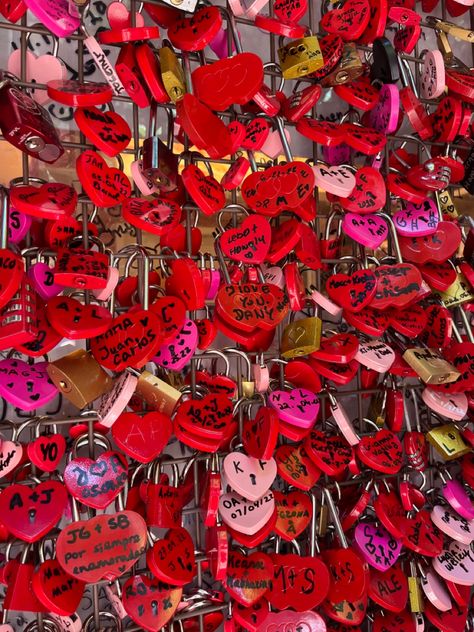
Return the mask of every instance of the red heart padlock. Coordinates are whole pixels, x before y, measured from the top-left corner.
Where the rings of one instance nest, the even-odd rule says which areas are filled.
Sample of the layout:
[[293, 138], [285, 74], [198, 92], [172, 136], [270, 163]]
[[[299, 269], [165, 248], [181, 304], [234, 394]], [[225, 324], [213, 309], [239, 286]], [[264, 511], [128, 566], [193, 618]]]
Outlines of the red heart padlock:
[[324, 551], [323, 558], [329, 569], [331, 581], [329, 591], [329, 600], [334, 603], [344, 600], [354, 601], [362, 598], [367, 592], [369, 580], [369, 569], [368, 565], [354, 550], [347, 548], [335, 548]]
[[147, 551], [147, 565], [156, 578], [173, 586], [183, 586], [191, 582], [196, 572], [196, 568], [193, 541], [186, 529], [179, 527], [168, 530], [163, 538], [155, 542], [152, 548]]
[[24, 266], [22, 258], [5, 248], [6, 249], [0, 249], [0, 307], [2, 307], [8, 303], [17, 292], [23, 277]]
[[446, 291], [456, 280], [456, 271], [449, 261], [437, 262], [436, 263], [430, 262], [420, 266], [420, 271], [424, 280], [428, 283], [428, 285], [434, 289], [441, 291]]
[[378, 613], [374, 618], [373, 628], [375, 632], [398, 632], [401, 630], [408, 632], [416, 632], [415, 621], [413, 615], [405, 610], [400, 612], [384, 614], [383, 616]]
[[172, 433], [172, 424], [169, 416], [158, 411], [151, 411], [141, 416], [128, 412], [122, 413], [114, 423], [112, 427], [112, 435], [118, 447], [122, 450], [130, 457], [142, 463], [148, 463], [159, 456], [167, 445]]
[[321, 339], [319, 349], [311, 353], [311, 357], [327, 362], [344, 363], [348, 363], [355, 358], [359, 347], [359, 340], [352, 334], [335, 334], [331, 337]]
[[417, 513], [413, 519], [405, 521], [403, 536], [403, 545], [421, 555], [429, 557], [435, 557], [441, 554], [443, 547], [443, 534], [431, 520], [429, 511], [422, 509]]
[[160, 322], [160, 332], [162, 344], [167, 344], [173, 340], [179, 333], [183, 326], [186, 320], [186, 306], [179, 298], [172, 296], [158, 297], [150, 306], [149, 310], [157, 316]]
[[410, 237], [399, 237], [400, 249], [403, 257], [408, 260], [419, 265], [430, 261], [437, 262], [444, 262], [456, 252], [461, 242], [461, 231], [455, 223], [442, 221], [438, 223], [436, 232], [431, 235], [420, 237], [416, 236]]
[[421, 274], [418, 268], [410, 264], [401, 263], [394, 265], [383, 265], [375, 268], [374, 272], [376, 279], [376, 290], [370, 305], [374, 309], [385, 309], [392, 306], [399, 308], [404, 307], [416, 298], [421, 288], [422, 281]]
[[386, 200], [386, 189], [385, 182], [380, 172], [370, 166], [360, 168], [355, 175], [356, 180], [356, 184], [353, 190], [349, 196], [344, 198], [340, 198], [339, 202], [344, 209], [351, 212], [361, 214], [365, 214], [377, 211], [384, 207]]
[[214, 38], [217, 34], [222, 26], [222, 19], [219, 8], [212, 6], [210, 7], [201, 7], [191, 18], [179, 16], [170, 26], [168, 30], [168, 36], [173, 46], [188, 52], [203, 50]]
[[382, 335], [390, 325], [389, 317], [383, 312], [379, 312], [370, 308], [366, 308], [357, 313], [354, 313], [344, 310], [344, 318], [348, 324], [354, 327], [360, 331], [369, 335], [378, 337]]
[[173, 201], [162, 198], [155, 198], [151, 200], [140, 198], [130, 198], [124, 202], [122, 210], [124, 220], [138, 228], [159, 236], [166, 234], [179, 224], [181, 217], [181, 207]]
[[447, 308], [437, 305], [431, 305], [425, 308], [427, 323], [425, 330], [420, 334], [420, 340], [429, 347], [434, 348], [445, 348], [451, 341], [452, 331], [453, 327], [452, 314]]
[[38, 187], [30, 185], [16, 186], [11, 188], [10, 197], [10, 201], [12, 205], [17, 211], [36, 217], [43, 219], [60, 219], [68, 217], [76, 210], [77, 200], [77, 194], [73, 188], [67, 185], [59, 183], [45, 183]]
[[432, 603], [427, 603], [425, 610], [426, 617], [430, 623], [442, 632], [457, 632], [466, 629], [466, 624], [468, 612], [467, 606], [461, 607], [457, 604], [455, 602], [450, 610], [444, 612], [439, 610]]
[[79, 155], [76, 162], [76, 169], [80, 182], [90, 199], [99, 207], [110, 207], [119, 205], [131, 195], [131, 185], [126, 175], [119, 169], [109, 167], [100, 155], [91, 150], [86, 150]]
[[182, 588], [172, 587], [143, 575], [134, 575], [125, 582], [123, 589], [123, 596], [122, 600], [125, 610], [130, 617], [141, 629], [153, 632], [162, 629], [173, 616], [180, 603], [182, 595]]
[[317, 467], [330, 476], [338, 476], [344, 472], [352, 458], [352, 450], [348, 443], [343, 438], [336, 435], [327, 435], [320, 431], [312, 430], [310, 434], [304, 443], [307, 454]]
[[112, 316], [106, 308], [99, 305], [90, 304], [86, 306], [73, 298], [65, 296], [57, 296], [49, 300], [46, 305], [46, 315], [48, 320], [57, 332], [66, 338], [73, 340], [87, 339], [104, 333], [108, 328], [112, 320]]
[[66, 449], [66, 441], [63, 435], [55, 433], [51, 435], [43, 435], [28, 443], [27, 450], [28, 456], [32, 463], [43, 471], [52, 472], [56, 469], [64, 454]]
[[339, 9], [333, 9], [324, 14], [320, 22], [321, 29], [326, 32], [338, 35], [345, 41], [352, 41], [356, 40], [362, 35], [368, 24], [370, 13], [370, 5], [368, 0], [349, 0]]
[[392, 612], [400, 612], [406, 607], [408, 596], [408, 581], [405, 573], [398, 564], [384, 572], [371, 568], [370, 570], [369, 597], [376, 603], [382, 607]]
[[368, 269], [355, 271], [351, 276], [340, 273], [330, 276], [327, 282], [326, 287], [329, 297], [346, 310], [350, 312], [358, 312], [369, 305], [373, 300], [376, 290], [376, 278], [375, 273]]
[[68, 575], [59, 564], [56, 559], [49, 559], [42, 562], [34, 574], [32, 580], [32, 587], [37, 597], [41, 602], [49, 611], [61, 616], [66, 616], [75, 613], [83, 596], [85, 585], [86, 584]]
[[300, 535], [307, 527], [311, 521], [312, 513], [312, 502], [310, 497], [301, 491], [292, 491], [284, 493], [275, 490], [274, 495], [277, 514], [277, 518], [274, 529], [277, 534], [285, 540], [292, 541]]
[[403, 462], [403, 454], [401, 442], [395, 434], [385, 428], [376, 432], [374, 436], [364, 436], [356, 447], [357, 455], [361, 461], [369, 467], [378, 471], [389, 474], [395, 474], [401, 469]]
[[245, 135], [241, 143], [241, 147], [249, 151], [257, 151], [261, 150], [268, 138], [270, 133], [270, 124], [265, 119], [259, 118], [255, 118], [246, 125], [245, 131]]
[[245, 606], [250, 607], [265, 595], [270, 586], [273, 575], [273, 564], [271, 558], [267, 555], [260, 552], [256, 552], [248, 556], [243, 555], [241, 552], [234, 550], [229, 552], [228, 563], [226, 574], [224, 581], [227, 591], [233, 599]]
[[266, 597], [271, 605], [280, 610], [286, 609], [290, 607], [299, 612], [312, 609], [321, 604], [328, 594], [330, 583], [330, 575], [327, 567], [319, 557], [311, 557], [292, 554], [287, 555], [271, 554], [273, 565], [273, 579], [270, 590], [266, 593]]
[[100, 111], [97, 107], [77, 108], [74, 113], [74, 119], [81, 132], [96, 146], [98, 150], [104, 153], [108, 156], [113, 157], [120, 153], [127, 148], [131, 138], [131, 131], [127, 122], [122, 116], [115, 112]]
[[187, 165], [182, 172], [183, 184], [188, 192], [204, 214], [211, 215], [217, 212], [223, 208], [225, 204], [225, 193], [223, 188], [219, 182], [211, 176], [207, 176], [195, 165]]
[[281, 260], [290, 252], [294, 249], [301, 237], [301, 228], [303, 225], [297, 219], [291, 219], [282, 223], [278, 227], [272, 228], [271, 235], [271, 246], [266, 259], [271, 263], [274, 264]]
[[232, 420], [233, 408], [231, 400], [226, 395], [220, 395], [210, 394], [199, 400], [190, 399], [181, 404], [177, 411], [175, 419], [183, 429], [211, 440], [222, 440], [224, 436], [226, 429]]
[[[221, 119], [212, 112], [207, 106], [202, 103], [192, 94], [187, 93], [176, 103], [177, 113], [181, 125], [193, 144], [199, 149], [205, 149], [211, 158], [221, 158], [231, 153], [231, 136], [226, 126]], [[216, 8], [211, 6], [208, 10]]]
[[279, 428], [279, 420], [276, 411], [269, 407], [260, 406], [254, 419], [248, 419], [244, 421], [242, 433], [242, 442], [245, 450], [248, 455], [258, 459], [267, 460], [272, 457], [277, 443]]
[[280, 288], [271, 284], [248, 283], [237, 285], [222, 285], [216, 296], [216, 311], [221, 317], [241, 330], [250, 332], [257, 327], [267, 330], [275, 328], [285, 317], [288, 312], [288, 299]]
[[262, 264], [266, 257], [270, 246], [271, 229], [268, 222], [264, 217], [256, 216], [248, 216], [244, 220], [239, 228], [231, 229], [226, 230], [221, 236], [219, 242], [224, 254], [234, 260], [250, 264]]
[[312, 462], [307, 453], [305, 447], [301, 446], [287, 444], [279, 447], [275, 453], [275, 457], [278, 473], [285, 481], [303, 491], [309, 491], [317, 482], [321, 474], [320, 469]]

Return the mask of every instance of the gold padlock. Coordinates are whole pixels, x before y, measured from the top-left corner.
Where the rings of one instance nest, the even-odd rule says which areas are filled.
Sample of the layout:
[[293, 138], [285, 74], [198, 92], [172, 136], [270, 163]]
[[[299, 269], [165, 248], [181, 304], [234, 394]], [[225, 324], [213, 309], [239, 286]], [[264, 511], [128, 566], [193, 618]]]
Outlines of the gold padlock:
[[373, 394], [370, 401], [367, 414], [368, 419], [372, 420], [379, 428], [383, 427], [385, 423], [386, 415], [386, 410], [387, 390], [384, 388]]
[[416, 348], [408, 349], [403, 353], [403, 358], [426, 384], [441, 384], [453, 382], [459, 378], [461, 374], [434, 349], [420, 347]]
[[450, 192], [446, 188], [446, 190], [440, 192], [436, 191], [435, 194], [437, 201], [438, 207], [443, 216], [447, 216], [451, 219], [456, 219], [460, 216], [456, 208]]
[[293, 40], [284, 46], [278, 49], [278, 54], [283, 77], [286, 79], [295, 79], [306, 76], [317, 70], [323, 66], [324, 62], [318, 39], [316, 36], [311, 35], [299, 39]]
[[458, 272], [455, 282], [445, 291], [433, 291], [433, 295], [442, 301], [443, 307], [452, 308], [466, 302], [474, 301], [474, 293], [469, 283], [464, 275], [460, 272]]
[[322, 322], [320, 318], [313, 316], [295, 321], [287, 325], [284, 330], [281, 343], [281, 355], [286, 359], [290, 359], [296, 357], [310, 354], [319, 349], [322, 329]]
[[170, 416], [172, 415], [177, 403], [181, 397], [181, 393], [172, 386], [146, 370], [139, 375], [139, 377], [136, 389], [136, 393], [154, 410], [161, 412]]
[[410, 561], [410, 576], [408, 576], [408, 582], [409, 598], [410, 608], [411, 612], [416, 613], [423, 612], [424, 608], [420, 579], [416, 573], [415, 563], [412, 561]]
[[166, 91], [171, 100], [175, 103], [185, 95], [186, 91], [186, 85], [184, 71], [174, 51], [170, 46], [165, 45], [159, 49], [159, 56], [162, 80]]
[[471, 449], [464, 441], [459, 430], [457, 428], [452, 422], [432, 429], [427, 433], [427, 438], [429, 442], [444, 459], [444, 460], [449, 461], [457, 459], [469, 453]]
[[50, 363], [47, 368], [48, 375], [60, 392], [77, 407], [80, 409], [112, 389], [113, 381], [91, 354], [83, 349], [78, 349], [63, 357]]
[[321, 84], [323, 87], [327, 87], [339, 85], [353, 81], [363, 74], [364, 68], [355, 43], [349, 42], [344, 45], [343, 53], [337, 66], [327, 75], [321, 80]]

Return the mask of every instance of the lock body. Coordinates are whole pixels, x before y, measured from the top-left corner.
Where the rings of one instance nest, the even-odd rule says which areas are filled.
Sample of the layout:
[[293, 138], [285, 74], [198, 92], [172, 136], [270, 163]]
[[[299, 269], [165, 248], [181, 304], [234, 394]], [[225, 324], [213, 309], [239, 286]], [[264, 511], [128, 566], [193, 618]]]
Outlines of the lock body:
[[178, 160], [176, 155], [162, 142], [158, 136], [152, 136], [144, 140], [143, 147], [143, 154], [142, 163], [144, 175], [154, 181], [161, 191], [167, 192], [175, 190], [178, 186], [177, 182], [178, 176]]
[[324, 64], [323, 58], [318, 39], [315, 35], [297, 39], [278, 49], [278, 54], [284, 79], [294, 79], [309, 75], [321, 68]]
[[136, 391], [151, 408], [158, 411], [171, 416], [177, 403], [181, 397], [181, 393], [176, 389], [148, 371], [143, 371], [138, 380]]
[[458, 429], [452, 424], [447, 424], [431, 429], [427, 434], [427, 438], [429, 442], [446, 461], [449, 461], [457, 459], [469, 453], [471, 449], [464, 441]]
[[322, 329], [322, 322], [320, 318], [316, 317], [311, 317], [302, 319], [289, 324], [284, 330], [281, 344], [282, 356], [287, 359], [310, 354], [319, 349]]
[[435, 350], [422, 348], [413, 348], [404, 352], [403, 358], [426, 384], [441, 384], [453, 382], [459, 378], [461, 374]]

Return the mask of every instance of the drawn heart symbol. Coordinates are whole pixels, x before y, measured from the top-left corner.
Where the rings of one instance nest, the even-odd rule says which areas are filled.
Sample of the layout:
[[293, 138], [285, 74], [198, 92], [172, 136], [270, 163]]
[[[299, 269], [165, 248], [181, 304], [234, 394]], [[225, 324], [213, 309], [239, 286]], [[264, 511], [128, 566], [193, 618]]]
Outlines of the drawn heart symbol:
[[433, 606], [430, 602], [426, 603], [425, 612], [426, 617], [431, 624], [437, 629], [443, 632], [458, 632], [466, 629], [468, 610], [468, 606], [461, 607], [457, 604], [453, 602], [452, 608], [444, 613]]
[[102, 509], [108, 506], [118, 495], [124, 486], [127, 479], [128, 465], [124, 456], [117, 452], [111, 451], [106, 451], [95, 460], [83, 457], [74, 459], [67, 464], [64, 471], [64, 481], [69, 493], [86, 505], [98, 509]]
[[71, 340], [87, 339], [104, 333], [108, 328], [112, 320], [112, 316], [106, 308], [99, 305], [90, 304], [86, 305], [73, 298], [65, 296], [58, 296], [50, 299], [46, 305], [46, 315], [48, 320], [57, 332], [62, 336]]
[[302, 225], [300, 221], [295, 219], [291, 219], [282, 223], [277, 227], [273, 227], [271, 230], [271, 245], [267, 259], [270, 263], [275, 263], [279, 261], [295, 248], [301, 237]]
[[436, 232], [423, 237], [414, 236], [408, 237], [400, 237], [399, 241], [401, 253], [403, 258], [417, 264], [424, 264], [429, 261], [438, 262], [444, 262], [456, 252], [461, 242], [462, 236], [459, 228], [456, 223], [443, 221], [438, 223]]
[[22, 258], [7, 249], [0, 249], [0, 307], [3, 307], [14, 296], [18, 289], [23, 277], [24, 266]]
[[[5, 440], [0, 437], [0, 479], [12, 471], [21, 463], [23, 454], [23, 448], [22, 443]], [[31, 444], [28, 444], [28, 450], [29, 448]]]
[[182, 172], [183, 183], [187, 191], [203, 213], [207, 215], [211, 215], [221, 210], [225, 205], [225, 192], [222, 186], [216, 179], [209, 175], [207, 177], [196, 165], [187, 165]]
[[272, 231], [269, 222], [263, 217], [254, 215], [245, 218], [240, 227], [233, 229], [227, 229], [221, 236], [219, 242], [224, 254], [234, 260], [246, 263], [259, 264], [263, 263], [269, 251]]
[[[121, 1], [115, 1], [108, 5], [106, 13], [111, 30], [120, 30], [132, 27], [131, 18], [131, 13]], [[144, 26], [144, 18], [141, 13], [135, 12], [135, 26], [140, 27]]]
[[182, 403], [178, 408], [175, 419], [183, 429], [206, 438], [218, 440], [222, 440], [225, 434], [226, 429], [232, 421], [233, 415], [233, 407], [232, 402], [226, 395], [208, 394], [202, 400], [190, 399]]
[[181, 17], [177, 18], [173, 24], [171, 24], [168, 30], [168, 38], [175, 47], [188, 52], [198, 51], [204, 49], [214, 38], [218, 33], [222, 25], [222, 17], [217, 7], [203, 7], [194, 13], [193, 18]]
[[358, 214], [349, 212], [345, 214], [342, 223], [342, 229], [350, 238], [366, 247], [373, 249], [377, 249], [385, 240], [388, 234], [388, 227], [387, 223], [384, 219], [373, 214], [361, 216]]
[[21, 360], [9, 358], [0, 361], [0, 396], [13, 406], [29, 411], [42, 407], [56, 397], [58, 391], [50, 379], [47, 372], [48, 362], [41, 362], [31, 365]]
[[432, 199], [427, 198], [421, 205], [410, 202], [406, 203], [406, 208], [396, 212], [393, 218], [396, 229], [399, 235], [408, 237], [415, 236], [421, 237], [430, 235], [436, 232], [439, 222], [439, 214], [436, 206]]
[[257, 459], [267, 460], [271, 458], [275, 449], [278, 438], [278, 433], [279, 421], [276, 411], [266, 406], [263, 406], [258, 409], [255, 419], [247, 418], [244, 422], [242, 434], [242, 441], [244, 449], [249, 455]]
[[231, 528], [246, 535], [253, 535], [263, 528], [273, 515], [275, 508], [275, 501], [272, 491], [269, 492], [256, 501], [249, 501], [235, 493], [228, 493], [221, 495], [219, 502], [219, 512], [224, 523]]
[[256, 54], [246, 52], [237, 54], [232, 57], [215, 61], [214, 63], [197, 67], [192, 74], [193, 85], [196, 96], [204, 103], [213, 109], [219, 111], [224, 111], [231, 105], [248, 103], [260, 88], [263, 82], [263, 65], [261, 60]]
[[134, 413], [122, 413], [114, 423], [112, 427], [112, 435], [118, 447], [122, 450], [130, 457], [142, 463], [148, 463], [159, 456], [167, 445], [172, 433], [172, 425], [170, 417], [163, 413], [157, 411], [153, 411], [141, 416]]
[[0, 509], [2, 517], [2, 522], [11, 534], [26, 542], [36, 542], [49, 532], [59, 521], [66, 507], [68, 499], [67, 489], [59, 481], [49, 480], [32, 487], [18, 484], [14, 484], [4, 489], [0, 495]]
[[[31, 462], [43, 471], [50, 472], [55, 471], [66, 451], [66, 441], [63, 435], [57, 433], [50, 435], [43, 435], [28, 443], [27, 450], [28, 456]], [[2, 443], [2, 451], [4, 450]]]
[[269, 590], [273, 574], [273, 564], [271, 558], [267, 555], [258, 551], [247, 556], [238, 551], [233, 550], [229, 552], [228, 565], [224, 582], [227, 591], [231, 597], [243, 605], [249, 607], [258, 601]]
[[421, 555], [431, 557], [436, 557], [441, 554], [443, 547], [443, 533], [432, 523], [429, 511], [423, 509], [418, 512], [414, 518], [406, 521], [404, 526], [403, 541], [403, 545]]
[[220, 287], [216, 297], [216, 309], [219, 315], [229, 323], [244, 331], [252, 331], [257, 327], [267, 330], [273, 329], [284, 319], [288, 312], [288, 299], [280, 288], [271, 284], [245, 283], [237, 285], [227, 284]]
[[397, 435], [386, 429], [383, 429], [376, 432], [374, 436], [363, 436], [356, 448], [357, 455], [360, 460], [369, 467], [378, 471], [389, 474], [395, 474], [400, 470], [403, 464], [403, 452], [401, 443]]
[[415, 338], [423, 332], [427, 325], [427, 317], [425, 308], [415, 304], [401, 310], [392, 309], [388, 314], [391, 328], [392, 327], [398, 332], [411, 338]]
[[456, 270], [448, 260], [444, 262], [428, 263], [419, 267], [421, 273], [424, 281], [433, 289], [441, 291], [446, 291], [457, 280]]
[[335, 435], [327, 435], [320, 431], [312, 430], [304, 443], [307, 454], [317, 467], [330, 476], [338, 476], [343, 473], [353, 457], [353, 452], [351, 447], [342, 437]]
[[76, 612], [84, 593], [85, 585], [84, 583], [66, 574], [56, 559], [48, 559], [41, 563], [39, 567], [33, 575], [32, 580], [33, 589], [43, 605], [47, 607], [49, 611], [62, 616], [70, 615]]
[[414, 300], [420, 291], [422, 281], [421, 274], [418, 268], [408, 263], [399, 263], [401, 264], [377, 266], [374, 271], [376, 279], [376, 290], [371, 302], [372, 309], [385, 309], [392, 306], [400, 308], [405, 306], [409, 303]]
[[189, 320], [184, 323], [176, 336], [171, 341], [164, 345], [160, 346], [152, 361], [166, 369], [179, 370], [183, 369], [188, 363], [193, 355], [197, 347], [199, 339], [197, 326], [193, 321]]
[[139, 309], [132, 312], [125, 313], [113, 319], [105, 333], [91, 340], [91, 351], [97, 361], [104, 367], [117, 372], [121, 371], [130, 366], [137, 369], [145, 365], [156, 352], [161, 344], [160, 321], [153, 312]]
[[186, 319], [186, 307], [182, 301], [178, 298], [173, 296], [164, 296], [158, 298], [150, 305], [149, 310], [157, 316], [160, 322], [160, 334], [162, 339], [162, 343], [166, 344], [172, 341], [180, 331], [185, 323]]
[[59, 183], [47, 183], [40, 186], [25, 185], [12, 187], [10, 194], [10, 202], [15, 209], [25, 214], [43, 219], [59, 219], [70, 216], [76, 210], [77, 200], [77, 194], [73, 188], [67, 185]]
[[408, 583], [406, 575], [398, 564], [386, 571], [382, 572], [372, 568], [370, 571], [369, 596], [375, 603], [392, 612], [400, 612], [406, 607], [408, 596]]
[[312, 168], [314, 176], [315, 185], [328, 193], [339, 196], [343, 198], [349, 196], [355, 187], [356, 182], [355, 177], [351, 170], [344, 166], [327, 166], [317, 164]]
[[399, 632], [403, 629], [403, 632], [417, 632], [413, 615], [405, 610], [402, 611], [397, 613], [389, 613], [382, 615], [378, 612], [374, 618], [373, 628], [374, 632]]
[[257, 459], [240, 452], [231, 452], [225, 458], [223, 462], [224, 472], [226, 476], [228, 484], [239, 494], [246, 499], [251, 501], [255, 501], [266, 494], [275, 479], [277, 472], [276, 461], [272, 458], [267, 461]]
[[273, 391], [268, 398], [268, 405], [276, 410], [280, 420], [301, 428], [311, 428], [316, 421], [320, 406], [320, 402], [317, 395], [305, 389], [294, 389], [290, 392], [279, 390]]
[[181, 207], [173, 201], [158, 197], [151, 200], [140, 198], [131, 198], [125, 201], [122, 207], [123, 219], [138, 228], [159, 236], [167, 233], [180, 223], [181, 215]]
[[396, 563], [400, 555], [402, 547], [402, 541], [393, 537], [383, 526], [372, 523], [359, 523], [355, 528], [354, 535], [354, 539], [357, 550], [366, 561], [374, 568], [379, 571], [386, 571]]
[[162, 629], [172, 618], [180, 603], [183, 592], [182, 588], [168, 586], [155, 579], [151, 579], [144, 575], [134, 575], [125, 582], [123, 589], [123, 596], [122, 600], [125, 610], [130, 617], [141, 629], [153, 632]]
[[384, 207], [386, 200], [386, 189], [385, 182], [380, 172], [372, 167], [367, 166], [359, 169], [355, 175], [355, 185], [350, 195], [339, 200], [342, 207], [347, 211], [361, 215], [376, 212]]
[[98, 150], [104, 153], [109, 157], [113, 157], [122, 152], [129, 144], [131, 137], [131, 131], [127, 122], [122, 116], [115, 112], [111, 111], [102, 111], [95, 107], [84, 107], [75, 109], [74, 114], [74, 119], [79, 129]]
[[469, 544], [465, 544], [456, 541], [452, 541], [447, 548], [442, 550], [433, 561], [433, 568], [438, 574], [446, 580], [458, 584], [468, 586], [472, 586], [474, 579], [474, 550], [472, 542]]
[[194, 545], [192, 538], [184, 528], [179, 527], [167, 530], [163, 539], [156, 541], [151, 549], [148, 550], [146, 555], [147, 565], [156, 578], [173, 586], [183, 586], [188, 583], [191, 582], [196, 572]]
[[319, 557], [302, 556], [294, 554], [285, 555], [271, 554], [271, 558], [273, 565], [273, 575], [270, 589], [265, 595], [271, 605], [280, 610], [284, 610], [290, 607], [300, 612], [317, 607], [327, 596], [330, 584], [330, 578], [328, 568]]
[[314, 175], [310, 166], [302, 162], [290, 162], [286, 164], [271, 167], [262, 172], [251, 173], [242, 183], [242, 195], [247, 205], [253, 210], [267, 216], [273, 217], [285, 210], [292, 210], [302, 205], [311, 194], [314, 188]]
[[332, 275], [328, 280], [326, 284], [326, 289], [329, 297], [339, 305], [349, 312], [359, 312], [371, 303], [375, 295], [376, 289], [376, 278], [375, 273], [368, 269], [355, 271], [351, 276], [340, 273]]
[[76, 162], [76, 171], [82, 186], [90, 199], [98, 206], [107, 208], [119, 205], [131, 195], [131, 186], [128, 177], [119, 169], [109, 167], [102, 157], [94, 151], [90, 150], [86, 150], [79, 155]]
[[358, 39], [363, 33], [368, 23], [370, 15], [370, 6], [368, 0], [348, 0], [342, 8], [328, 11], [320, 20], [320, 28], [328, 33], [339, 35], [345, 41], [353, 41]]

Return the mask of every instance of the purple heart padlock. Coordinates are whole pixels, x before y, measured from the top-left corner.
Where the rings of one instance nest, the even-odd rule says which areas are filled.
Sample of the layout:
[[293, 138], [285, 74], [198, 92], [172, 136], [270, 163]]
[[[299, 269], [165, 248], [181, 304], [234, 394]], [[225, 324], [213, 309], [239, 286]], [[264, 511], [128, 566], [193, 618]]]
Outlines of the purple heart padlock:
[[440, 555], [433, 560], [433, 569], [444, 579], [460, 585], [472, 586], [474, 583], [474, 544], [464, 544], [454, 541], [452, 541], [446, 550], [445, 548]]
[[13, 358], [8, 358], [0, 361], [0, 396], [4, 398], [8, 403], [25, 411], [30, 411], [42, 407], [56, 397], [58, 390], [49, 377], [47, 371], [48, 362], [41, 362], [34, 364], [29, 364], [21, 360]]
[[199, 340], [197, 327], [193, 321], [187, 320], [180, 331], [171, 342], [161, 347], [153, 359], [154, 362], [165, 369], [180, 370], [189, 362], [195, 351]]
[[348, 212], [344, 216], [342, 223], [342, 229], [350, 238], [367, 248], [376, 249], [384, 242], [388, 234], [388, 226], [386, 221], [382, 218], [375, 214], [360, 215], [352, 212]]
[[416, 236], [420, 237], [430, 235], [436, 232], [439, 221], [439, 213], [433, 200], [426, 198], [423, 203], [419, 204], [408, 202], [405, 209], [399, 210], [394, 214], [393, 219], [397, 233], [402, 236]]
[[64, 289], [64, 287], [55, 283], [54, 280], [53, 270], [44, 262], [38, 262], [29, 268], [28, 272], [28, 276], [32, 282], [34, 288], [41, 298], [46, 301], [60, 294]]
[[461, 483], [455, 480], [447, 480], [443, 485], [442, 490], [443, 496], [452, 508], [463, 517], [469, 520], [474, 520], [474, 506], [469, 496]]
[[320, 406], [320, 402], [318, 396], [314, 393], [306, 389], [294, 389], [289, 392], [281, 390], [276, 390], [271, 393], [268, 398], [268, 405], [276, 411], [280, 419], [285, 422], [303, 428], [311, 428], [316, 421]]
[[351, 150], [350, 146], [344, 143], [339, 144], [341, 145], [329, 146], [323, 146], [322, 150], [323, 156], [323, 160], [329, 165], [334, 166], [346, 164], [350, 163], [351, 157]]
[[20, 212], [10, 206], [8, 221], [8, 238], [9, 242], [16, 244], [20, 242], [26, 235], [30, 229], [32, 222], [32, 217]]
[[395, 84], [384, 84], [379, 93], [379, 99], [377, 105], [369, 112], [369, 125], [378, 131], [384, 134], [390, 134], [396, 130], [398, 124], [400, 108], [400, 104], [399, 91]]
[[376, 569], [383, 572], [387, 570], [397, 562], [402, 548], [402, 541], [393, 537], [383, 526], [370, 522], [364, 522], [358, 524], [355, 529], [354, 536], [354, 541], [355, 547], [369, 564]]

